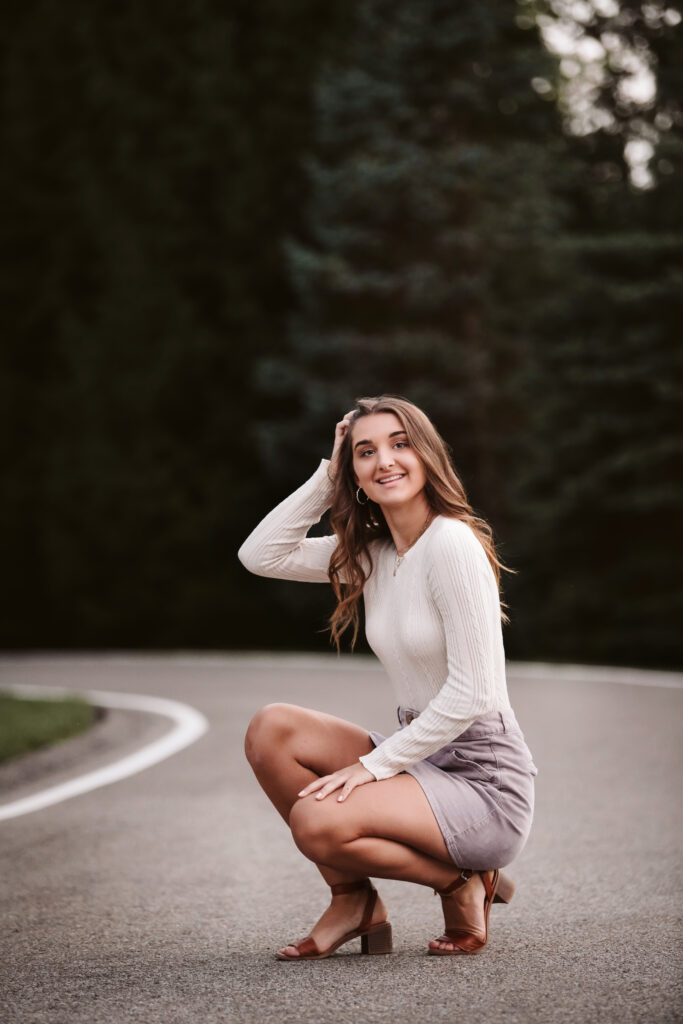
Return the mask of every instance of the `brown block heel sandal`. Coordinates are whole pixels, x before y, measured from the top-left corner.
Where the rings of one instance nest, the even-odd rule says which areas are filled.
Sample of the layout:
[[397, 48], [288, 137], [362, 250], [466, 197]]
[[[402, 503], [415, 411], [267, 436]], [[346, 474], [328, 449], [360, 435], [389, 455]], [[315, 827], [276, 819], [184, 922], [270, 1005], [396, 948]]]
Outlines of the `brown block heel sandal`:
[[447, 928], [444, 934], [436, 941], [454, 944], [454, 949], [428, 948], [428, 954], [440, 956], [469, 955], [479, 952], [488, 944], [488, 922], [491, 903], [509, 903], [514, 892], [514, 883], [497, 869], [490, 871], [476, 872], [464, 869], [456, 880], [443, 890], [434, 890], [437, 894], [443, 897], [449, 895], [465, 884], [475, 874], [479, 874], [485, 887], [484, 911], [484, 922], [485, 934], [483, 940], [474, 923], [469, 928], [465, 915], [460, 907], [460, 921], [457, 926]]
[[291, 962], [324, 959], [334, 953], [340, 946], [357, 937], [361, 937], [361, 953], [366, 954], [378, 954], [391, 953], [393, 950], [391, 925], [388, 921], [370, 924], [378, 893], [368, 878], [357, 882], [349, 883], [341, 883], [331, 886], [332, 895], [337, 895], [365, 889], [368, 893], [362, 917], [358, 927], [342, 936], [327, 949], [320, 951], [314, 940], [309, 936], [298, 942], [293, 944], [299, 951], [299, 955], [295, 956], [280, 952], [274, 955], [279, 959]]

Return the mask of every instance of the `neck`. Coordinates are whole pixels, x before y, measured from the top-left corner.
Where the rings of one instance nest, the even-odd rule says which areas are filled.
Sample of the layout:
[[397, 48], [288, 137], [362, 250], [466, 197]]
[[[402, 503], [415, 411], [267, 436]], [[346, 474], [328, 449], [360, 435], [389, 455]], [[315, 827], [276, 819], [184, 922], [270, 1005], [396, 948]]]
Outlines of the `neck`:
[[421, 492], [408, 502], [396, 507], [387, 507], [380, 505], [397, 550], [401, 551], [413, 543], [425, 524], [426, 519], [430, 513], [430, 507], [422, 490]]

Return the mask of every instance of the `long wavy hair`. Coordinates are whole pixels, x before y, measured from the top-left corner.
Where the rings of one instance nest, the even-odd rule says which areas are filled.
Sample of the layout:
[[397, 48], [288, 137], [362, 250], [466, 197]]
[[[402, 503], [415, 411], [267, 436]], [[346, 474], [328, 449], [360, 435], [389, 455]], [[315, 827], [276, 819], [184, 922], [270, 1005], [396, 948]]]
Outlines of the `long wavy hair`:
[[[380, 506], [369, 499], [360, 505], [356, 498], [351, 437], [353, 425], [361, 418], [376, 413], [393, 413], [399, 419], [411, 446], [422, 461], [426, 472], [425, 495], [432, 513], [464, 521], [474, 532], [482, 545], [494, 572], [499, 591], [501, 571], [511, 572], [497, 557], [491, 528], [486, 521], [475, 515], [468, 501], [464, 487], [452, 464], [449, 448], [425, 413], [406, 399], [397, 396], [383, 395], [378, 397], [357, 399], [355, 409], [339, 451], [330, 514], [330, 524], [339, 542], [330, 562], [328, 575], [338, 603], [329, 621], [331, 639], [339, 652], [341, 635], [351, 626], [353, 630], [351, 647], [355, 647], [359, 626], [359, 602], [365, 582], [373, 566], [369, 545], [374, 539], [392, 538]], [[503, 609], [507, 606], [501, 601], [501, 619], [505, 624], [510, 620]]]

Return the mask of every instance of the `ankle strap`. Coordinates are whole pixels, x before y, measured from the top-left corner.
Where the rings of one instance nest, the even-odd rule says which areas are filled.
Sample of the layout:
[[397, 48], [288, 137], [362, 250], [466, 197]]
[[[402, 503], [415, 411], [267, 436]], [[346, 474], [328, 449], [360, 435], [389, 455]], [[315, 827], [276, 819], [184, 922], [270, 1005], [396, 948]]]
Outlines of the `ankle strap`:
[[334, 884], [330, 887], [333, 895], [337, 895], [356, 891], [365, 890], [367, 893], [362, 919], [358, 927], [358, 933], [365, 931], [369, 926], [371, 921], [378, 895], [377, 891], [372, 884], [369, 878], [365, 878], [355, 882]]
[[459, 876], [450, 884], [445, 888], [441, 890], [434, 889], [434, 893], [442, 896], [450, 894], [468, 882], [477, 872], [470, 869], [462, 869]]
[[333, 884], [330, 888], [333, 895], [343, 894], [366, 889], [372, 889], [372, 884], [369, 878], [367, 878], [354, 882]]

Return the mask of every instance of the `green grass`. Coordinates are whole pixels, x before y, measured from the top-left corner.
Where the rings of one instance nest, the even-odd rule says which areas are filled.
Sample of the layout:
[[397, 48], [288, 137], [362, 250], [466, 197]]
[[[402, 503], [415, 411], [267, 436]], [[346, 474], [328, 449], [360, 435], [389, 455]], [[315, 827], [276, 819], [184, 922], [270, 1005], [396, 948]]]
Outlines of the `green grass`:
[[79, 696], [62, 699], [28, 700], [0, 692], [0, 763], [27, 752], [58, 742], [85, 730], [93, 723], [94, 708]]

